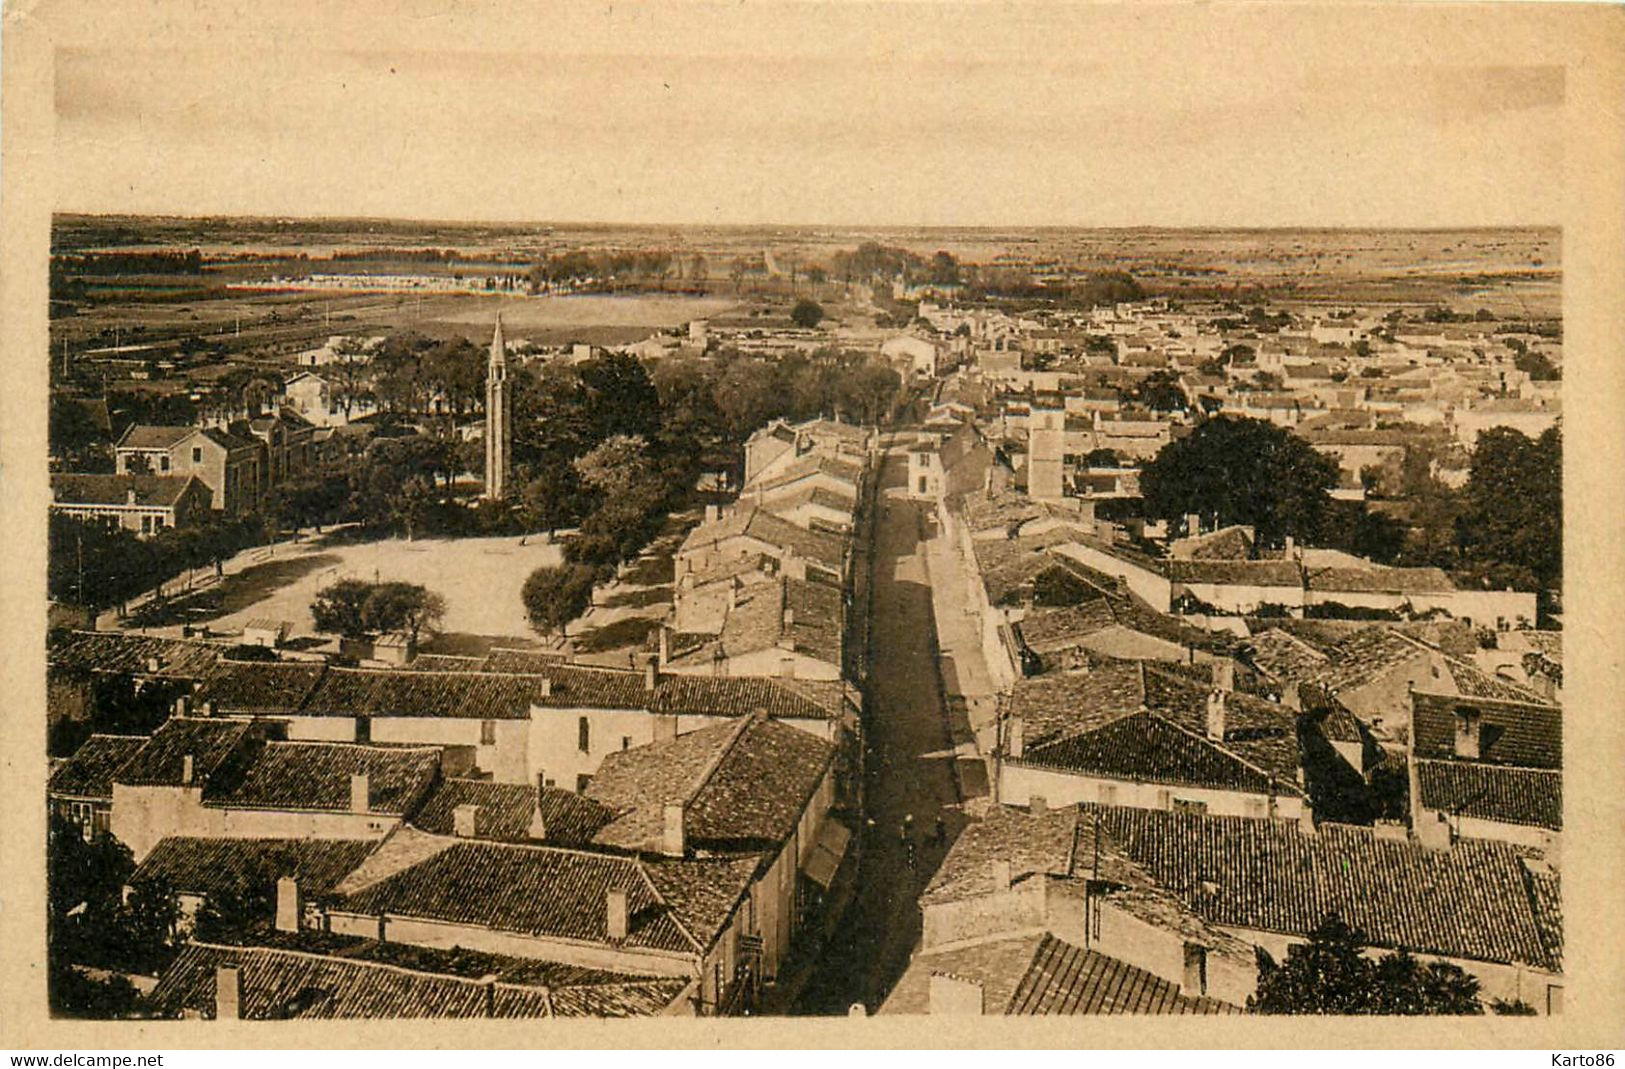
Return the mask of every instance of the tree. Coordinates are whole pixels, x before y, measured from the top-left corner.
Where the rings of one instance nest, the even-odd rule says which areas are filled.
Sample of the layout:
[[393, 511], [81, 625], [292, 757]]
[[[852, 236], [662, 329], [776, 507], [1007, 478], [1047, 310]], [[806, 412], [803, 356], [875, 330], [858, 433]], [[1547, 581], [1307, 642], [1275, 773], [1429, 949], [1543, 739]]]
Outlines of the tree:
[[1319, 923], [1308, 943], [1289, 947], [1285, 961], [1279, 964], [1262, 948], [1258, 949], [1259, 977], [1256, 994], [1248, 1000], [1248, 1009], [1265, 1014], [1330, 1014], [1475, 1015], [1484, 1012], [1478, 997], [1478, 981], [1454, 964], [1433, 963], [1423, 966], [1403, 949], [1374, 962], [1362, 952], [1368, 943], [1364, 934], [1346, 924], [1334, 913]]
[[807, 329], [814, 329], [824, 317], [824, 309], [815, 301], [803, 298], [797, 302], [790, 313], [790, 318], [795, 325]]
[[1463, 568], [1477, 571], [1484, 578], [1528, 590], [1559, 585], [1562, 575], [1562, 432], [1555, 426], [1534, 440], [1511, 428], [1493, 427], [1479, 434], [1471, 458], [1468, 481], [1464, 490], [1465, 508], [1455, 527], [1464, 556]]
[[1097, 467], [1114, 468], [1120, 466], [1120, 459], [1115, 450], [1108, 448], [1092, 449], [1085, 457], [1085, 466], [1092, 468]]
[[357, 579], [341, 579], [318, 592], [311, 608], [316, 628], [321, 631], [339, 634], [348, 638], [359, 638], [367, 632], [368, 627], [363, 607], [373, 588], [372, 584]]
[[1530, 350], [1526, 347], [1514, 353], [1514, 364], [1518, 369], [1527, 373], [1533, 381], [1553, 381], [1561, 379], [1561, 371], [1542, 353]]
[[604, 501], [626, 499], [656, 491], [654, 469], [649, 457], [647, 441], [640, 436], [614, 435], [574, 462], [573, 467], [582, 484], [596, 493]]
[[565, 634], [568, 624], [582, 614], [590, 605], [595, 576], [593, 569], [585, 564], [566, 563], [562, 565], [541, 567], [532, 572], [523, 585], [521, 595], [530, 625], [543, 635]]
[[368, 631], [383, 633], [400, 631], [406, 633], [415, 644], [422, 631], [437, 627], [444, 618], [446, 607], [443, 597], [420, 585], [396, 581], [374, 584], [361, 606], [362, 619]]
[[1180, 384], [1178, 376], [1169, 371], [1157, 370], [1136, 383], [1129, 395], [1132, 400], [1156, 412], [1185, 411], [1188, 407], [1188, 400]]
[[933, 284], [941, 286], [959, 285], [961, 281], [959, 263], [953, 255], [945, 251], [938, 251], [933, 256], [930, 269], [930, 280]]
[[1264, 420], [1221, 417], [1206, 421], [1190, 436], [1169, 443], [1141, 471], [1141, 488], [1148, 514], [1176, 524], [1187, 514], [1198, 514], [1218, 525], [1245, 524], [1257, 529], [1256, 547], [1279, 545], [1287, 534], [1306, 541], [1319, 532], [1331, 489], [1339, 482], [1337, 465], [1302, 439]]

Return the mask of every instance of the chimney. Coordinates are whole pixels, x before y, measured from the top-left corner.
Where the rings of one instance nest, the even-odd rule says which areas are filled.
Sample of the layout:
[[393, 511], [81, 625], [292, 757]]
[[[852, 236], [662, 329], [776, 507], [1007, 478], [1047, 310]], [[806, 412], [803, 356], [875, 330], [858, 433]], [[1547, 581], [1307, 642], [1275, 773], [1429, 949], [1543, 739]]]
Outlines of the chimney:
[[662, 714], [655, 716], [653, 742], [667, 742], [675, 740], [678, 736], [678, 716], [674, 714]]
[[215, 706], [212, 700], [207, 700], [200, 703], [198, 711], [200, 716], [206, 718], [214, 716]]
[[149, 674], [155, 674], [161, 671], [162, 664], [159, 658], [155, 656], [145, 658], [145, 671]]
[[1207, 696], [1205, 724], [1207, 737], [1213, 741], [1222, 742], [1226, 736], [1227, 692], [1214, 688]]
[[192, 786], [195, 776], [195, 759], [193, 754], [188, 753], [183, 755], [181, 777], [181, 786]]
[[717, 504], [709, 504], [705, 506], [705, 523], [716, 523], [719, 519], [719, 510]]
[[282, 932], [298, 932], [301, 927], [302, 904], [300, 887], [296, 878], [291, 875], [278, 878], [276, 886], [275, 929]]
[[941, 973], [932, 973], [929, 983], [929, 1012], [933, 1015], [981, 1015], [985, 1013], [985, 1002], [983, 985], [979, 982]]
[[1227, 694], [1234, 691], [1234, 684], [1235, 666], [1234, 661], [1228, 658], [1218, 658], [1211, 663], [1211, 680], [1213, 689]]
[[547, 837], [547, 827], [545, 818], [542, 811], [541, 801], [542, 797], [540, 775], [538, 775], [538, 783], [537, 804], [533, 810], [527, 832], [528, 838], [538, 841], [545, 841]]
[[1200, 515], [1195, 513], [1191, 513], [1185, 515], [1186, 537], [1196, 537], [1200, 532]]
[[1313, 816], [1313, 811], [1306, 798], [1301, 805], [1298, 821], [1300, 834], [1311, 837], [1317, 835], [1317, 828]]
[[552, 681], [551, 677], [545, 676], [538, 681], [537, 688], [537, 692], [538, 696], [544, 699], [552, 698]]
[[1183, 972], [1180, 993], [1186, 997], [1193, 998], [1205, 995], [1207, 990], [1207, 947], [1198, 944], [1186, 942], [1184, 946]]
[[683, 857], [686, 852], [686, 836], [684, 806], [680, 803], [671, 803], [664, 806], [664, 817], [662, 843], [662, 854], [671, 857]]
[[1012, 868], [1009, 859], [996, 859], [991, 862], [991, 870], [994, 892], [1008, 891], [1012, 884]]
[[659, 679], [659, 662], [657, 657], [649, 657], [645, 663], [644, 680], [644, 690], [651, 693], [656, 689]]
[[459, 838], [476, 838], [477, 818], [479, 806], [474, 804], [463, 804], [455, 807], [453, 812], [454, 822], [454, 835]]
[[670, 662], [670, 629], [663, 623], [658, 629], [658, 642], [657, 665], [662, 667]]
[[1048, 809], [1046, 797], [1041, 795], [1029, 795], [1028, 804], [1027, 808], [1030, 815], [1042, 815], [1047, 813]]
[[1295, 542], [1295, 538], [1290, 535], [1286, 535], [1284, 542], [1284, 556], [1285, 560], [1292, 561], [1299, 559], [1299, 554]]
[[615, 941], [623, 940], [628, 936], [629, 920], [628, 896], [625, 890], [608, 890], [606, 897], [606, 924], [608, 938]]
[[1476, 709], [1457, 707], [1455, 714], [1454, 754], [1458, 758], [1469, 760], [1479, 760], [1481, 755], [1480, 734], [1480, 715]]
[[783, 576], [789, 579], [806, 580], [806, 561], [792, 550], [786, 549], [780, 563], [780, 569]]
[[1005, 752], [1007, 757], [1018, 760], [1023, 756], [1024, 748], [1024, 722], [1021, 716], [1009, 716], [1006, 722]]
[[351, 773], [350, 778], [350, 811], [354, 813], [365, 813], [370, 812], [370, 781], [367, 773]]
[[235, 964], [223, 964], [216, 967], [215, 1002], [215, 1016], [217, 1020], [241, 1020], [241, 982], [240, 967]]
[[497, 974], [487, 974], [477, 981], [481, 988], [483, 1008], [483, 1015], [488, 1018], [495, 1018], [495, 998], [498, 979]]
[[126, 505], [133, 506], [137, 504], [137, 495], [136, 490], [132, 487], [128, 487], [126, 495]]
[[174, 716], [183, 718], [188, 715], [190, 706], [190, 697], [187, 695], [181, 695], [175, 700], [174, 709]]

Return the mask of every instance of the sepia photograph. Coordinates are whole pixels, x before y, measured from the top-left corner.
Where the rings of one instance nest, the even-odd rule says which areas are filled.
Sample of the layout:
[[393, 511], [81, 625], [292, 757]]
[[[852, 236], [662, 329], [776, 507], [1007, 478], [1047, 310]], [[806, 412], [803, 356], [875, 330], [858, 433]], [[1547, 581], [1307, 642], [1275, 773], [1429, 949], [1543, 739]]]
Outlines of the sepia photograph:
[[[1569, 904], [1619, 889], [1618, 799], [1577, 807], [1574, 793], [1618, 782], [1618, 728], [1607, 748], [1576, 734], [1614, 721], [1598, 595], [1619, 545], [1565, 556], [1587, 361], [1621, 361], [1573, 334], [1578, 92], [1565, 9], [867, 4], [7, 6], [7, 34], [37, 34], [37, 240], [8, 250], [37, 274], [27, 345], [11, 320], [5, 366], [26, 383], [38, 454], [7, 453], [40, 504], [7, 525], [28, 561], [8, 669], [7, 799], [29, 812], [2, 890], [44, 910], [20, 959], [33, 1018], [210, 1027], [277, 1021], [256, 1036], [302, 1046], [296, 1022], [374, 1020], [452, 1029], [444, 1045], [551, 1045], [567, 1019], [834, 1018], [867, 1046], [866, 1029], [912, 1025], [910, 1041], [977, 1036], [977, 1018], [1068, 1018], [1043, 1036], [1070, 1047], [1105, 1044], [1104, 1017], [1218, 1047], [1305, 1016], [1479, 1019], [1496, 1037], [1452, 1044], [1537, 1045], [1564, 1017], [1566, 991], [1601, 1025], [1617, 995], [1617, 918], [1592, 941]], [[1610, 956], [1614, 974], [1576, 972], [1575, 946]]]

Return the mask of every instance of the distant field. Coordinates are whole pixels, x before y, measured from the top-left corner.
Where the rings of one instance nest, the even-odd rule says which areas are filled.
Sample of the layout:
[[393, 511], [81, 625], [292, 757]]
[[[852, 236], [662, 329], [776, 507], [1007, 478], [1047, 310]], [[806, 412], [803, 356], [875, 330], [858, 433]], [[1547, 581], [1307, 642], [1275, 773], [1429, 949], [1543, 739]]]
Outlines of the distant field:
[[591, 295], [521, 298], [479, 298], [454, 312], [437, 317], [438, 321], [453, 324], [489, 324], [497, 312], [501, 312], [504, 324], [519, 332], [557, 327], [669, 327], [685, 324], [691, 320], [719, 315], [736, 307], [737, 302], [727, 299], [656, 295], [608, 296]]

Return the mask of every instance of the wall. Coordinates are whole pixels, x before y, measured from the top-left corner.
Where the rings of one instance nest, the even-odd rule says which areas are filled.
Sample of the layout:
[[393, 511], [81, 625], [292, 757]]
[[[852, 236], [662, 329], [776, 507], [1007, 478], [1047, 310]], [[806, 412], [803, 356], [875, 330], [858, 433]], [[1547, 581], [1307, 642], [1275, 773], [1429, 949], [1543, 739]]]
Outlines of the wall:
[[352, 813], [348, 812], [232, 808], [201, 804], [201, 789], [172, 786], [132, 786], [115, 784], [110, 831], [130, 848], [139, 862], [164, 836], [184, 836], [206, 838], [371, 839], [384, 837], [401, 821], [398, 815]]
[[1054, 551], [1106, 574], [1123, 578], [1131, 591], [1160, 611], [1169, 612], [1172, 602], [1172, 584], [1167, 578], [1139, 565], [1121, 559], [1096, 548], [1082, 543], [1071, 543], [1054, 547]]
[[1009, 890], [984, 894], [948, 902], [933, 903], [925, 906], [923, 912], [923, 927], [919, 950], [926, 950], [964, 940], [1007, 932], [1044, 929], [1048, 910], [1048, 876], [1033, 875], [1016, 881]]
[[1206, 992], [1183, 990], [1186, 940], [1180, 933], [1148, 923], [1117, 905], [1108, 896], [1094, 901], [1097, 925], [1089, 945], [1098, 952], [1151, 972], [1170, 982], [1181, 985], [1182, 993], [1194, 997], [1202, 995], [1242, 1007], [1257, 988], [1256, 958], [1250, 955], [1235, 956], [1210, 948], [1206, 956]]
[[[570, 708], [535, 709], [529, 722], [528, 763], [522, 782], [534, 783], [539, 772], [562, 789], [576, 791], [578, 776], [595, 774], [606, 755], [626, 748], [647, 745], [656, 738], [657, 717], [643, 710], [613, 710]], [[579, 720], [585, 716], [589, 724], [589, 751], [583, 752], [579, 746]]]
[[[1220, 610], [1238, 613], [1251, 613], [1263, 605], [1281, 605], [1291, 610], [1301, 610], [1305, 602], [1305, 591], [1299, 586], [1262, 586], [1235, 584], [1181, 583], [1177, 588]], [[1302, 615], [1299, 611], [1292, 615]]]
[[[1209, 815], [1296, 819], [1304, 813], [1303, 799], [1293, 795], [1276, 795], [1272, 813], [1269, 796], [1261, 794], [1196, 787], [1126, 781], [1041, 768], [1006, 759], [999, 767], [998, 798], [1003, 804], [1022, 806], [1033, 796], [1041, 797], [1051, 806], [1071, 805], [1080, 802], [1095, 802], [1146, 809], [1172, 810], [1174, 800], [1205, 803]], [[1113, 793], [1109, 801], [1105, 794], [1108, 790]]]
[[[662, 976], [693, 976], [696, 970], [695, 956], [502, 931], [482, 926], [455, 924], [426, 919], [386, 915], [382, 923], [383, 941], [446, 949], [460, 948], [608, 970]], [[380, 923], [378, 917], [335, 910], [329, 913], [330, 928], [337, 933], [376, 937]]]
[[[779, 677], [783, 675], [786, 659], [790, 662], [793, 679], [834, 681], [842, 678], [839, 665], [774, 646], [731, 657], [724, 662], [724, 675], [741, 677]], [[711, 674], [697, 671], [689, 674]]]

